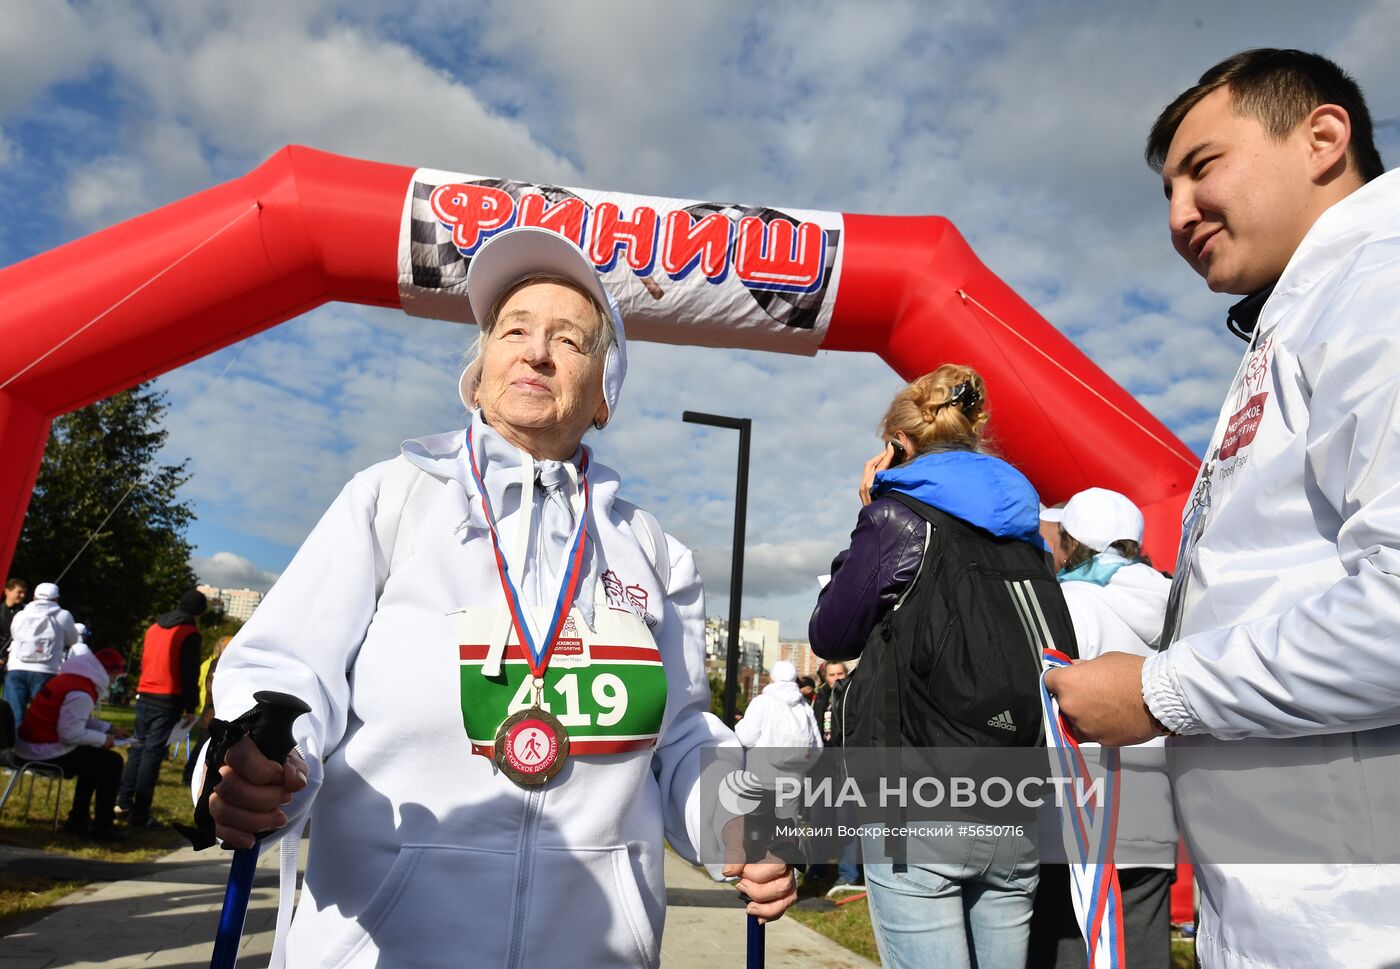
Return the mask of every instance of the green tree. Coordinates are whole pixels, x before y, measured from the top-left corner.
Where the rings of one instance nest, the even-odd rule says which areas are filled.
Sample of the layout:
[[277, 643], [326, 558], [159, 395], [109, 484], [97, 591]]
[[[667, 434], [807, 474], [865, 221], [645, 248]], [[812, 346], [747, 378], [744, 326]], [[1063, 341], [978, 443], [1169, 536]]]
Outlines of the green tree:
[[[725, 677], [717, 673], [711, 673], [708, 677], [711, 699], [710, 709], [713, 714], [722, 720], [724, 715]], [[736, 694], [736, 713], [741, 716], [745, 713], [749, 701], [740, 689]]]
[[55, 419], [10, 572], [30, 582], [55, 581], [67, 566], [61, 584], [63, 606], [91, 628], [94, 648], [117, 647], [134, 659], [146, 624], [156, 615], [174, 608], [180, 595], [197, 584], [188, 562], [191, 549], [183, 534], [195, 514], [189, 504], [178, 500], [178, 489], [189, 477], [185, 464], [159, 464], [158, 456], [167, 434], [161, 423], [168, 406], [163, 395], [145, 384]]

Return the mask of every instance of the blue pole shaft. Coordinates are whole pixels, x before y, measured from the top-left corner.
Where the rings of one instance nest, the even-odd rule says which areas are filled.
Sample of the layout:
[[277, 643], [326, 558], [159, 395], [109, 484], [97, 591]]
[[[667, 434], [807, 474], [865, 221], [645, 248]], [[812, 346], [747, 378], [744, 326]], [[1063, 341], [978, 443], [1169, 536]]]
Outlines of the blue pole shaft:
[[253, 848], [235, 850], [210, 966], [210, 969], [234, 969], [237, 957], [255, 873], [259, 848], [257, 844]]
[[747, 950], [747, 969], [764, 969], [765, 955], [765, 925], [760, 922], [758, 916], [748, 915]]

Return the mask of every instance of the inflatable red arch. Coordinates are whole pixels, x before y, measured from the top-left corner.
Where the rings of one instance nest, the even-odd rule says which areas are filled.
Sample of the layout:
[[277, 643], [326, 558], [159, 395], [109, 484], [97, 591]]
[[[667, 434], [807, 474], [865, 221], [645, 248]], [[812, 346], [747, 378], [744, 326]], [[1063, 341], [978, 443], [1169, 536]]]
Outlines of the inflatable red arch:
[[584, 244], [621, 297], [631, 338], [808, 353], [821, 349], [875, 352], [907, 380], [947, 361], [966, 362], [984, 372], [995, 409], [995, 432], [1005, 455], [1023, 469], [1049, 504], [1092, 484], [1120, 490], [1144, 508], [1148, 549], [1159, 562], [1174, 561], [1181, 508], [1198, 460], [1178, 439], [981, 263], [948, 219], [789, 211], [601, 193], [405, 168], [290, 146], [242, 177], [0, 270], [0, 454], [0, 560], [9, 568], [53, 417], [130, 387], [333, 300], [392, 307], [440, 318], [468, 320], [459, 284], [468, 255], [492, 232], [513, 224], [546, 224]]
[[[983, 372], [995, 407], [995, 434], [1005, 455], [1025, 472], [1048, 504], [1094, 484], [1132, 496], [1146, 514], [1146, 548], [1158, 562], [1174, 562], [1182, 506], [1199, 461], [1182, 443], [979, 261], [952, 224], [945, 218], [783, 212], [757, 207], [628, 196], [433, 172], [352, 159], [292, 145], [248, 175], [0, 270], [0, 541], [0, 575], [8, 573], [53, 417], [123, 390], [333, 300], [384, 306], [448, 319], [469, 320], [459, 289], [467, 255], [490, 233], [514, 224], [544, 224], [576, 239], [600, 266], [627, 313], [629, 338], [807, 353], [821, 349], [876, 352], [907, 380], [948, 361], [966, 362]], [[1173, 890], [1173, 920], [1193, 917], [1188, 867]]]

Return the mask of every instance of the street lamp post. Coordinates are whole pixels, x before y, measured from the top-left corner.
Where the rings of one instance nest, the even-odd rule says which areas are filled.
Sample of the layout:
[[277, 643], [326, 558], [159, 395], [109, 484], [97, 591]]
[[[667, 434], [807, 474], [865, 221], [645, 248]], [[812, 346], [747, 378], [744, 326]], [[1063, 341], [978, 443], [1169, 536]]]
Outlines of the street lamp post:
[[683, 411], [684, 422], [734, 429], [740, 433], [731, 573], [726, 674], [723, 711], [725, 723], [732, 728], [735, 722], [739, 660], [739, 631], [741, 608], [749, 455], [750, 449], [751, 419], [729, 417], [690, 411]]

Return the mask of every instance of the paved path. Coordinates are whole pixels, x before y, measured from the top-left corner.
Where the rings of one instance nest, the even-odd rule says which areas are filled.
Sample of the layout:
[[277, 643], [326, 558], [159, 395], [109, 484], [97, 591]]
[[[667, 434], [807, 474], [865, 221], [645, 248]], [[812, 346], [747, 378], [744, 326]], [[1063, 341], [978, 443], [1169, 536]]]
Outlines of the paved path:
[[[123, 877], [119, 880], [91, 885], [62, 899], [51, 913], [16, 928], [0, 938], [0, 969], [113, 969], [136, 966], [207, 969], [228, 871], [226, 855], [181, 849], [151, 863], [90, 868], [85, 874], [75, 865], [69, 877]], [[745, 963], [744, 917], [732, 889], [714, 882], [669, 852], [666, 859], [669, 910], [661, 957], [664, 969], [737, 969]], [[867, 969], [874, 964], [846, 952], [797, 922], [783, 918], [767, 928], [767, 966], [773, 969]], [[265, 966], [271, 949], [276, 910], [278, 852], [270, 851], [261, 859], [247, 918], [239, 969]], [[55, 856], [6, 847], [0, 854], [4, 870], [44, 871], [45, 860]]]

